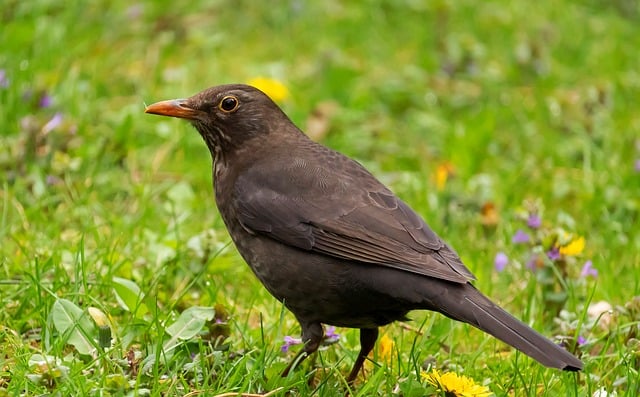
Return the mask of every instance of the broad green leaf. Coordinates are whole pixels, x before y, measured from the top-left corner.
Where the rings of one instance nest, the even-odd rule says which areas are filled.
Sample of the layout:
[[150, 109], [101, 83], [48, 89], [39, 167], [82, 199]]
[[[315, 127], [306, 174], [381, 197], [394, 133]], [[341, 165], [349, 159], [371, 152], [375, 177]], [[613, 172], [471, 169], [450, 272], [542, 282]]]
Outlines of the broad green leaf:
[[136, 283], [127, 279], [117, 277], [113, 277], [113, 286], [116, 297], [116, 299], [122, 308], [131, 312], [134, 313], [135, 317], [139, 318], [148, 313], [149, 309], [143, 301], [145, 295]]
[[62, 336], [67, 338], [66, 343], [70, 344], [75, 347], [78, 352], [82, 354], [90, 354], [95, 348], [94, 344], [90, 338], [95, 332], [95, 327], [93, 323], [82, 309], [69, 300], [63, 299], [57, 299], [53, 306], [51, 314], [54, 326]]
[[196, 307], [191, 307], [185, 310], [173, 324], [166, 328], [166, 332], [170, 334], [172, 337], [183, 340], [187, 340], [192, 338], [198, 334], [207, 321], [212, 320], [215, 314], [214, 308], [208, 307], [204, 307], [194, 306]]
[[176, 345], [179, 340], [189, 340], [198, 334], [206, 323], [214, 318], [215, 310], [210, 307], [201, 307], [195, 306], [185, 310], [173, 324], [166, 328], [166, 332], [173, 337], [165, 343], [164, 346], [165, 351], [171, 350]]

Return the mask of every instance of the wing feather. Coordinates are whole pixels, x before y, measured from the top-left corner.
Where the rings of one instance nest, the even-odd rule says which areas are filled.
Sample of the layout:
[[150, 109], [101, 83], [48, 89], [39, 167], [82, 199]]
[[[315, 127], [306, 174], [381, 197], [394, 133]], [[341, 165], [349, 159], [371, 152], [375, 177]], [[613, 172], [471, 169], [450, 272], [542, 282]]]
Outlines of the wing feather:
[[[234, 194], [238, 221], [249, 231], [262, 234], [291, 246], [345, 259], [391, 267], [402, 270], [459, 283], [465, 283], [476, 278], [461, 261], [458, 255], [435, 234], [420, 216], [357, 163], [332, 151], [337, 157], [337, 164], [309, 164], [308, 157], [303, 161], [291, 161], [289, 166], [274, 172], [262, 167], [256, 166], [243, 173], [236, 181]], [[296, 164], [304, 164], [304, 168], [296, 168]]]

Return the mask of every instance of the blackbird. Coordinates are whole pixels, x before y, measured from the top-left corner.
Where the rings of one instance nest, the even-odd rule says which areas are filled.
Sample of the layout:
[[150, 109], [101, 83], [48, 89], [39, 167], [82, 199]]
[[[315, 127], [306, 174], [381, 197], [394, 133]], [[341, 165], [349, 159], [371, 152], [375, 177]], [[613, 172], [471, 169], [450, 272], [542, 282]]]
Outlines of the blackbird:
[[435, 233], [420, 216], [357, 162], [308, 138], [267, 95], [256, 88], [239, 83], [209, 88], [189, 98], [163, 101], [147, 106], [145, 113], [188, 119], [203, 138], [212, 156], [215, 197], [218, 209], [238, 251], [267, 290], [293, 313], [300, 323], [304, 345], [298, 357], [284, 370], [283, 377], [293, 365], [317, 350], [323, 338], [323, 324], [360, 329], [361, 349], [347, 380], [353, 382], [378, 338], [378, 327], [405, 319], [409, 311], [419, 309], [437, 311], [452, 319], [467, 323], [498, 338], [548, 367], [571, 371], [582, 370], [583, 363], [567, 351], [515, 318], [478, 291], [471, 283], [476, 278], [465, 266], [456, 252]]

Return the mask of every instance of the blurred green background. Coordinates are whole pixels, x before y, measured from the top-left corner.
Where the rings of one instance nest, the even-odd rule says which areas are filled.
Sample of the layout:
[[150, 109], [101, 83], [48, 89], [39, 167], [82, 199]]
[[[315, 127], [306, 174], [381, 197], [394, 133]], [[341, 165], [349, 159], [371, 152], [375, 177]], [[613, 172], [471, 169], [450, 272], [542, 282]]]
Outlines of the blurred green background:
[[[197, 133], [184, 122], [144, 115], [144, 105], [160, 100], [189, 96], [207, 87], [263, 77], [282, 83], [289, 93], [279, 103], [296, 124], [327, 145], [359, 160], [422, 215], [458, 252], [478, 278], [477, 286], [522, 318], [551, 335], [585, 336], [585, 376], [561, 379], [531, 363], [517, 369], [525, 375], [514, 377], [510, 359], [497, 363], [494, 340], [438, 316], [420, 312], [412, 325], [434, 335], [431, 340], [393, 325], [388, 332], [396, 342], [396, 366], [375, 367], [360, 395], [422, 395], [435, 392], [421, 383], [418, 369], [432, 354], [439, 365], [485, 381], [496, 395], [592, 395], [599, 387], [625, 395], [636, 395], [639, 349], [636, 337], [640, 306], [633, 298], [640, 292], [640, 113], [636, 110], [640, 91], [640, 7], [636, 1], [432, 1], [287, 2], [213, 1], [167, 2], [4, 0], [0, 14], [0, 304], [0, 394], [154, 393], [185, 394], [191, 390], [259, 392], [284, 387], [321, 395], [342, 395], [339, 379], [356, 356], [357, 334], [346, 329], [342, 347], [325, 352], [325, 366], [337, 365], [332, 378], [307, 390], [302, 370], [297, 379], [281, 380], [276, 375], [290, 357], [279, 353], [282, 335], [300, 332], [293, 318], [264, 291], [229, 243], [211, 193], [210, 156]], [[192, 336], [164, 363], [158, 353], [168, 337], [164, 328], [188, 307], [217, 305], [217, 322], [228, 323], [226, 353], [202, 345], [203, 336]], [[84, 313], [92, 306], [107, 314], [114, 339], [114, 350], [106, 351], [96, 342], [98, 321], [79, 335], [53, 320], [67, 300]], [[561, 263], [544, 262], [551, 282], [526, 268], [529, 253], [541, 254], [562, 236], [585, 237], [585, 250]], [[511, 239], [530, 212], [543, 218], [540, 241], [523, 248]], [[607, 301], [617, 320], [603, 328], [600, 319], [586, 315], [590, 303]], [[217, 357], [202, 364], [206, 375], [187, 368], [195, 347], [201, 357]], [[494, 267], [494, 256], [505, 252], [511, 266], [499, 273]], [[69, 335], [86, 340], [92, 351], [83, 355]], [[587, 259], [598, 271], [597, 277], [580, 275]], [[39, 367], [38, 354], [49, 364]], [[453, 350], [440, 349], [444, 340]]]

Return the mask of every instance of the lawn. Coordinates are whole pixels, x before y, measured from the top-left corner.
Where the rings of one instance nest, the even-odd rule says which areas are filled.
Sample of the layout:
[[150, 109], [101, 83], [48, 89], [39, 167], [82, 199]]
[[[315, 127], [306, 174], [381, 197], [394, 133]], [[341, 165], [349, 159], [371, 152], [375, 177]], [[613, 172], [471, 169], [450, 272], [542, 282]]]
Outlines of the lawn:
[[158, 2], [7, 0], [0, 14], [0, 329], [0, 395], [234, 395], [225, 393], [342, 396], [348, 388], [345, 378], [359, 350], [358, 330], [338, 328], [316, 357], [286, 378], [278, 376], [301, 346], [288, 344], [301, 332], [295, 318], [260, 285], [233, 246], [216, 209], [211, 187], [211, 157], [200, 137], [186, 122], [143, 114], [146, 103], [187, 96], [219, 83], [267, 81], [285, 87], [269, 92], [297, 125], [321, 142], [358, 160], [422, 215], [434, 230], [453, 246], [477, 278], [476, 286], [520, 319], [581, 357], [586, 367], [578, 374], [548, 369], [478, 330], [430, 312], [412, 312], [410, 321], [384, 327], [372, 356], [351, 392], [355, 396], [461, 395], [429, 382], [437, 373], [462, 376], [498, 396], [637, 396], [640, 392], [640, 117], [637, 107], [640, 95], [640, 6], [634, 1], [513, 1], [283, 2], [279, 5], [245, 1]]

